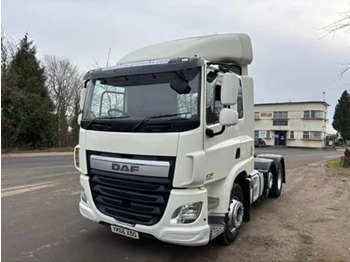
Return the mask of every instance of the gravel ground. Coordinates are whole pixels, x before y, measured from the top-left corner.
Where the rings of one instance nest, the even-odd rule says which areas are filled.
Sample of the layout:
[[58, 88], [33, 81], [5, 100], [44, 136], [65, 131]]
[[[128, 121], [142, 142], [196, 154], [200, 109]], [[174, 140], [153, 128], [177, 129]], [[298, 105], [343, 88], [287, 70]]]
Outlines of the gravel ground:
[[342, 171], [333, 171], [327, 168], [325, 162], [319, 162], [288, 170], [287, 182], [284, 186], [281, 197], [277, 199], [266, 199], [255, 204], [252, 211], [251, 222], [245, 225], [238, 238], [230, 248], [232, 257], [222, 256], [208, 258], [209, 261], [235, 261], [350, 261], [350, 170]]

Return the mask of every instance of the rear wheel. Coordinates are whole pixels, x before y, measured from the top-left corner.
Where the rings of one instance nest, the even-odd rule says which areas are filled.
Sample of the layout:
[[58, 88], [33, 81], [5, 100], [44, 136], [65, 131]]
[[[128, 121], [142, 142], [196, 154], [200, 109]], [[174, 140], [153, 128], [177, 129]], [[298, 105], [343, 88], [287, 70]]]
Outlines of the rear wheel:
[[274, 177], [272, 172], [271, 169], [265, 174], [265, 190], [264, 194], [267, 198], [268, 197], [272, 194], [271, 191], [273, 187]]
[[242, 189], [240, 185], [235, 183], [233, 186], [231, 193], [230, 200], [229, 209], [228, 207], [228, 212], [225, 217], [225, 226], [223, 234], [221, 236], [221, 241], [226, 245], [228, 245], [232, 243], [237, 237], [239, 233], [239, 231], [243, 222], [244, 209], [243, 204], [243, 193]]
[[272, 187], [270, 191], [270, 197], [274, 197], [276, 198], [280, 196], [281, 195], [284, 172], [283, 163], [284, 162], [280, 163], [277, 173], [273, 175], [273, 180]]

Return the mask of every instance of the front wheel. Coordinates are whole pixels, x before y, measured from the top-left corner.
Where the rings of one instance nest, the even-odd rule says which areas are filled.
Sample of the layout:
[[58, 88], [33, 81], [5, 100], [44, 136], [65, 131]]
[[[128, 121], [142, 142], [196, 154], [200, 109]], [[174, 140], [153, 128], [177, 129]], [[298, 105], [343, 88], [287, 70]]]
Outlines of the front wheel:
[[242, 187], [238, 184], [234, 183], [231, 193], [230, 200], [229, 209], [228, 207], [228, 212], [225, 217], [225, 226], [223, 234], [221, 236], [221, 241], [226, 245], [228, 245], [232, 243], [237, 237], [239, 233], [239, 231], [243, 222], [244, 209], [243, 202], [243, 194]]

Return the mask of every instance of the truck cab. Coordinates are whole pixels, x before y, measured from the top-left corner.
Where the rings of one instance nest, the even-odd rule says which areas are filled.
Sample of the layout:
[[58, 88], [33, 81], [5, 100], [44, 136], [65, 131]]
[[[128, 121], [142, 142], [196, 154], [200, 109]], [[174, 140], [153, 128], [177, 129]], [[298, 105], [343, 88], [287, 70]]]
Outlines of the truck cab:
[[248, 66], [253, 60], [250, 38], [244, 34], [227, 34], [190, 38], [163, 43], [139, 49], [124, 57], [114, 66], [89, 71], [84, 78], [84, 87], [81, 94], [81, 107], [79, 144], [75, 149], [75, 165], [80, 173], [81, 194], [80, 211], [84, 217], [110, 227], [112, 232], [133, 238], [150, 237], [171, 243], [183, 245], [202, 245], [219, 236], [226, 245], [232, 243], [238, 234], [243, 221], [249, 221], [251, 204], [261, 197], [280, 195], [285, 177], [283, 156], [271, 155], [254, 156], [254, 107], [253, 80], [248, 75]]

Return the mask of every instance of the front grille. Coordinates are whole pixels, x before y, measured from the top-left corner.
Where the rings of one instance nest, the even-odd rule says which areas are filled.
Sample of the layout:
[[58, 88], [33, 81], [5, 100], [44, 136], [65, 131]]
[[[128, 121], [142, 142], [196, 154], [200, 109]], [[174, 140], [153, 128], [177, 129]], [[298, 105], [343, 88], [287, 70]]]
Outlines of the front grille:
[[171, 179], [167, 178], [162, 178], [115, 173], [89, 168], [90, 185], [94, 202], [98, 210], [102, 213], [112, 217], [119, 221], [131, 224], [154, 225], [161, 219], [166, 207], [169, 197], [171, 189]]

